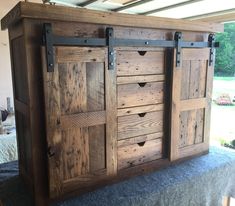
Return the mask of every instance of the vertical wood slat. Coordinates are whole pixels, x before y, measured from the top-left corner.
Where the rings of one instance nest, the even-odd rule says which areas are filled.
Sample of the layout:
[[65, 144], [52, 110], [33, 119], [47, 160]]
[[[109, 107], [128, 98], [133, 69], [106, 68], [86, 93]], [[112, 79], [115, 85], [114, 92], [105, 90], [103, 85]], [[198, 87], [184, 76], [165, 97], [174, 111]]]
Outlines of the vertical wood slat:
[[205, 92], [206, 90], [207, 106], [205, 107], [204, 120], [204, 128], [203, 141], [209, 148], [209, 144], [210, 128], [211, 110], [212, 94], [213, 82], [214, 70], [213, 65], [209, 66], [209, 62], [207, 60], [207, 68], [206, 83], [206, 87]]
[[[44, 96], [46, 115], [46, 131], [48, 148], [52, 148], [50, 152], [52, 156], [48, 158], [49, 170], [49, 189], [50, 197], [55, 197], [62, 192], [62, 188], [63, 170], [61, 163], [62, 162], [60, 152], [62, 143], [62, 139], [61, 132], [58, 128], [55, 127], [59, 122], [61, 113], [60, 102], [59, 81], [58, 64], [55, 64], [54, 72], [47, 72], [45, 47], [42, 47], [41, 50], [42, 56], [42, 60], [44, 85]], [[52, 129], [53, 127], [56, 129]]]
[[172, 98], [171, 117], [171, 131], [170, 140], [171, 138], [170, 145], [170, 160], [173, 161], [177, 159], [178, 157], [178, 143], [180, 131], [180, 124], [179, 119], [180, 111], [179, 106], [180, 108], [180, 104], [181, 84], [181, 72], [182, 62], [180, 66], [181, 67], [176, 67], [176, 49], [174, 49], [173, 56], [173, 66], [172, 85]]
[[112, 70], [108, 70], [108, 63], [109, 62], [105, 61], [105, 73], [106, 85], [105, 89], [106, 99], [106, 154], [107, 175], [115, 175], [117, 172], [117, 99], [116, 92], [117, 94], [116, 87], [116, 67]]

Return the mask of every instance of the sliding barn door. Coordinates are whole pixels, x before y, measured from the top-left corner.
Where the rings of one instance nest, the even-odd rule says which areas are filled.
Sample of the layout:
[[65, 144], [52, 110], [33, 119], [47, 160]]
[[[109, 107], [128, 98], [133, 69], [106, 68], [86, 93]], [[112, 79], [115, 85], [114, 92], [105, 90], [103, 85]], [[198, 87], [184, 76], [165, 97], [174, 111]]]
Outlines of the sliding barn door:
[[108, 175], [115, 175], [117, 168], [115, 153], [117, 129], [116, 124], [116, 77], [115, 70], [108, 70], [107, 61], [107, 52], [105, 48], [83, 47], [54, 47], [54, 72], [47, 72], [45, 49], [42, 48], [44, 86], [46, 124], [48, 151], [48, 170], [50, 197], [54, 198], [68, 192], [81, 188], [89, 187], [90, 183], [101, 179]]
[[213, 67], [209, 65], [209, 54], [210, 52], [208, 48], [198, 49], [192, 49], [186, 48], [181, 50], [181, 66], [176, 67], [175, 53], [174, 58], [172, 88], [171, 125], [171, 140], [170, 159], [173, 161], [182, 158], [202, 153], [207, 152], [209, 147], [209, 132], [210, 120], [211, 98], [213, 75]]

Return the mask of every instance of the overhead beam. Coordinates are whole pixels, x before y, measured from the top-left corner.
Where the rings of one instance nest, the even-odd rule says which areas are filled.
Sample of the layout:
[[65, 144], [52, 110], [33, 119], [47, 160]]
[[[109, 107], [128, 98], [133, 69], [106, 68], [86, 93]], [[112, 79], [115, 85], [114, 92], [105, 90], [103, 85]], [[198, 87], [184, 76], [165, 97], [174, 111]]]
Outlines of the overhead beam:
[[85, 7], [89, 5], [99, 1], [100, 0], [89, 0], [85, 2], [80, 4], [76, 4], [78, 5], [76, 6]]
[[234, 21], [235, 19], [235, 8], [230, 9], [221, 11], [213, 12], [205, 14], [193, 16], [187, 17], [182, 19], [193, 20], [200, 20], [210, 22], [216, 22], [221, 23], [225, 22]]
[[125, 6], [120, 7], [116, 9], [111, 10], [117, 12], [132, 8], [138, 6], [145, 4], [149, 2], [153, 1], [155, 0], [142, 0], [132, 3], [129, 4]]
[[160, 8], [156, 9], [141, 13], [138, 14], [142, 15], [148, 15], [162, 11], [163, 11], [179, 7], [187, 5], [198, 2], [199, 2], [204, 0], [188, 0], [190, 1], [186, 1], [179, 3], [175, 4]]

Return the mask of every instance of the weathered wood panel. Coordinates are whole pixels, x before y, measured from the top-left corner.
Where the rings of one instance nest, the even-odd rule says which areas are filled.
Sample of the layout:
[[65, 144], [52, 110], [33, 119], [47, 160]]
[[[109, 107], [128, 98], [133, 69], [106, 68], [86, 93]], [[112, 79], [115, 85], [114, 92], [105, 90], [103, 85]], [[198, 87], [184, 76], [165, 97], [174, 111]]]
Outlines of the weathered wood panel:
[[134, 115], [118, 117], [118, 139], [124, 139], [130, 137], [134, 137], [136, 136], [143, 135], [151, 133], [162, 132], [163, 130], [163, 111], [155, 111], [157, 112], [144, 113], [134, 114]]
[[120, 76], [138, 75], [163, 74], [164, 72], [164, 52], [162, 51], [130, 51], [132, 50], [126, 51], [122, 51], [117, 50], [116, 52], [116, 56], [117, 60], [116, 59], [117, 67], [117, 75]]
[[154, 160], [159, 159], [162, 157], [162, 140], [160, 139], [154, 139], [156, 140], [144, 141], [140, 142], [132, 145], [124, 146], [118, 148], [118, 168], [119, 170], [130, 167], [150, 161]]
[[[174, 160], [202, 152], [208, 151], [209, 134], [208, 123], [209, 119], [207, 111], [210, 111], [211, 104], [210, 106], [211, 99], [210, 90], [212, 79], [211, 73], [213, 73], [212, 67], [208, 67], [209, 49], [205, 48], [206, 49], [182, 49], [182, 60], [181, 66], [177, 68], [175, 66], [173, 69], [172, 103], [172, 113], [171, 144], [171, 160]], [[178, 148], [173, 146], [177, 143]], [[195, 146], [195, 151], [192, 150]]]
[[162, 111], [164, 110], [164, 104], [157, 104], [153, 105], [150, 105], [134, 107], [119, 109], [118, 110], [117, 115], [120, 116], [124, 116], [128, 115], [137, 114], [145, 112]]
[[142, 83], [132, 84], [118, 85], [117, 89], [118, 99], [118, 108], [132, 107], [137, 106], [163, 103], [164, 99], [164, 82], [153, 82], [149, 83]]
[[[101, 169], [105, 169], [106, 165], [106, 151], [106, 135], [105, 130], [106, 116], [105, 105], [108, 107], [105, 103], [105, 62], [99, 62], [105, 60], [105, 49], [89, 48], [71, 48], [69, 56], [68, 48], [60, 47], [56, 47], [55, 50], [57, 65], [54, 72], [48, 73], [44, 68], [44, 82], [48, 85], [44, 88], [46, 95], [46, 105], [49, 118], [55, 118], [55, 119], [47, 130], [48, 132], [47, 136], [49, 148], [49, 159], [53, 159], [57, 156], [56, 165], [49, 161], [49, 170], [52, 174], [55, 169], [59, 165], [57, 169], [57, 174], [50, 179], [51, 186], [50, 187], [50, 195], [54, 197], [64, 193], [64, 181], [67, 186], [70, 180], [78, 178], [79, 176], [90, 175]], [[96, 54], [100, 55], [99, 61], [94, 60]], [[52, 113], [55, 109], [58, 114], [56, 117]], [[54, 76], [54, 79], [47, 80], [49, 76]], [[58, 97], [54, 100], [55, 91]], [[55, 133], [61, 138], [56, 139]], [[79, 56], [80, 53], [84, 55]], [[65, 56], [63, 54], [64, 50]]]

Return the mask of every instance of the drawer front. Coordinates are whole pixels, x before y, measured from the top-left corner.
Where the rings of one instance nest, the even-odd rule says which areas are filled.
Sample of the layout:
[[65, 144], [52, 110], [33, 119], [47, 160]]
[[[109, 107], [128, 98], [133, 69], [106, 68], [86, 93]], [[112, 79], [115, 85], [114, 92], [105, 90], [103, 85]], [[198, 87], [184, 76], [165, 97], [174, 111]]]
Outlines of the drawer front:
[[128, 84], [118, 85], [117, 89], [118, 97], [118, 108], [122, 108], [129, 107], [145, 105], [154, 104], [158, 104], [163, 102], [164, 94], [164, 82], [146, 82], [148, 83], [143, 82], [145, 83], [140, 83]]
[[163, 74], [164, 72], [164, 50], [156, 51], [137, 51], [125, 50], [123, 51], [117, 51], [117, 75], [120, 76], [141, 75], [159, 74]]
[[127, 168], [144, 163], [162, 158], [162, 139], [161, 138], [148, 141], [139, 142], [131, 145], [123, 146], [118, 148], [118, 170], [122, 169]]
[[163, 111], [155, 111], [157, 112], [142, 113], [126, 116], [124, 116], [118, 117], [118, 138], [119, 140], [137, 136], [142, 135], [153, 133], [162, 132], [163, 130]]

